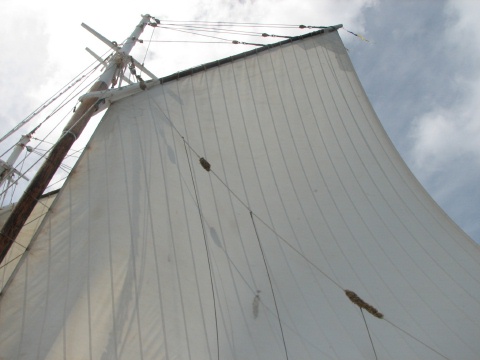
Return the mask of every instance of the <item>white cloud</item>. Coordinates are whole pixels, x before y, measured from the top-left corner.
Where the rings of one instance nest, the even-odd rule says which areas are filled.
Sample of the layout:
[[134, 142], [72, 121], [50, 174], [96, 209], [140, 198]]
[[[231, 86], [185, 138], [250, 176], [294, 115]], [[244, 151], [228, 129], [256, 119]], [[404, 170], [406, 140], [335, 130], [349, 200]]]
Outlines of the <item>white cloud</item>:
[[[460, 158], [465, 157], [473, 158], [476, 162], [475, 166], [480, 164], [480, 120], [478, 116], [480, 109], [478, 102], [480, 95], [479, 89], [474, 89], [468, 96], [451, 108], [440, 108], [424, 115], [416, 121], [416, 125], [412, 128], [412, 133], [415, 143], [413, 150], [416, 166], [430, 173], [444, 169], [445, 164], [456, 161]], [[473, 87], [477, 85], [470, 85]]]
[[[446, 11], [450, 18], [449, 27], [445, 29], [445, 35], [444, 40], [447, 46], [451, 49], [448, 60], [453, 62], [456, 70], [452, 75], [458, 89], [457, 93], [451, 93], [453, 100], [449, 106], [438, 106], [417, 119], [415, 125], [412, 129], [412, 136], [415, 142], [413, 153], [416, 160], [415, 166], [427, 171], [430, 176], [436, 172], [442, 171], [447, 163], [457, 161], [461, 158], [467, 157], [475, 160], [476, 166], [480, 164], [480, 104], [480, 73], [475, 59], [480, 59], [480, 48], [471, 44], [480, 43], [480, 38], [475, 30], [478, 12], [480, 14], [480, 3], [472, 1], [456, 1], [449, 1]], [[469, 169], [464, 169], [466, 174]], [[441, 35], [438, 41], [442, 41]]]
[[30, 102], [34, 99], [42, 80], [47, 74], [47, 68], [45, 64], [48, 57], [46, 46], [49, 37], [45, 32], [45, 24], [35, 13], [26, 12], [15, 17], [3, 19], [0, 25], [2, 52], [0, 59], [0, 96], [2, 100], [2, 123], [12, 124], [21, 120], [31, 106]]
[[478, 13], [480, 13], [480, 2], [465, 0], [449, 0], [444, 8], [447, 21], [442, 32], [438, 33], [436, 44], [437, 49], [441, 46], [441, 56], [434, 57], [433, 69], [441, 69], [437, 76], [442, 82], [435, 81], [437, 87], [430, 90], [432, 95], [423, 105], [424, 113], [418, 113], [410, 129], [410, 135], [413, 144], [409, 155], [414, 172], [432, 195], [459, 225], [479, 242], [480, 227], [478, 223], [478, 202], [480, 198], [478, 187], [480, 176], [480, 69], [477, 64], [480, 57], [480, 36], [476, 30]]

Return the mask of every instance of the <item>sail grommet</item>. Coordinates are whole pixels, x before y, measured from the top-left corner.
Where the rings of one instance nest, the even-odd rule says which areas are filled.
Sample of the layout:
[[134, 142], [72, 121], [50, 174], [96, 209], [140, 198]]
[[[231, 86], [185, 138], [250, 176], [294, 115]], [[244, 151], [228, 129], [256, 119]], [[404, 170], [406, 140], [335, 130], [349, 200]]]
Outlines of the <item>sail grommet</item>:
[[206, 171], [210, 171], [211, 170], [211, 166], [209, 162], [204, 158], [203, 157], [199, 159], [199, 161], [202, 166]]

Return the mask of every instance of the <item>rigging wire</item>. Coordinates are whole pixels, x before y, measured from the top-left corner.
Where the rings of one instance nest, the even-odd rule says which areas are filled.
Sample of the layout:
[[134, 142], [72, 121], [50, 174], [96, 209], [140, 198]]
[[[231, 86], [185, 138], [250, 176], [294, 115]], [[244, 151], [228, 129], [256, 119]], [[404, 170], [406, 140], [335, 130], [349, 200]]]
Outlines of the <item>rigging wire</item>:
[[[193, 25], [202, 24], [213, 24], [216, 26], [226, 26], [249, 27], [257, 27], [280, 28], [297, 28], [310, 27], [305, 25], [283, 24], [274, 24], [254, 23], [256, 22], [248, 23], [237, 22], [207, 21], [195, 21], [193, 20], [191, 21], [173, 20], [167, 19], [167, 26], [168, 22], [180, 24], [195, 24]], [[161, 20], [161, 24], [165, 24], [162, 22]], [[319, 28], [325, 28], [324, 26]]]
[[154, 34], [156, 29], [156, 27], [153, 27], [153, 29], [151, 33], [150, 40], [148, 41], [148, 45], [146, 50], [145, 53], [142, 63], [142, 65], [144, 65], [146, 60], [146, 58], [148, 54], [152, 40]]
[[[57, 123], [42, 139], [34, 138], [37, 140], [48, 143], [45, 139], [49, 137], [61, 124], [70, 113], [66, 113]], [[72, 99], [85, 91], [85, 89], [92, 85], [97, 79], [93, 79], [74, 94], [71, 95], [68, 102], [72, 101]], [[33, 130], [29, 133], [33, 133], [37, 129], [47, 120], [54, 114], [56, 113], [68, 103], [64, 100], [62, 105], [57, 107], [48, 117]], [[41, 161], [51, 149], [49, 149], [46, 153], [42, 155], [35, 161], [33, 163], [25, 172], [21, 173], [21, 175], [25, 175], [27, 173], [36, 165]], [[3, 194], [11, 188], [13, 184], [8, 185], [1, 194]], [[19, 163], [18, 162], [17, 166], [21, 164], [28, 157], [29, 158], [31, 154], [27, 154], [27, 157]], [[35, 151], [39, 145], [32, 149], [31, 153], [35, 153]], [[100, 66], [95, 66], [94, 70], [90, 72], [90, 76], [96, 69]], [[50, 143], [52, 146], [52, 148], [54, 144]], [[41, 154], [36, 153], [37, 156]], [[16, 145], [14, 145], [10, 148], [12, 148]], [[13, 197], [13, 191], [12, 194]]]
[[[62, 109], [71, 101], [81, 93], [84, 92], [87, 87], [92, 84], [94, 80], [89, 83], [85, 86], [79, 89], [82, 84], [99, 68], [101, 64], [95, 65], [95, 61], [76, 76], [71, 82], [64, 86], [46, 102], [10, 131], [0, 139], [0, 142], [7, 138], [31, 120], [55, 101], [76, 85], [76, 88], [72, 90], [72, 94], [61, 102], [52, 112], [28, 134], [32, 134], [38, 130], [43, 124]], [[38, 146], [26, 153], [24, 158], [17, 166], [21, 164], [20, 174], [24, 175], [34, 167], [45, 155], [43, 155], [36, 161], [24, 172], [23, 171], [24, 164], [26, 163], [27, 158], [30, 158], [31, 153], [41, 154], [35, 151], [38, 147]], [[3, 196], [2, 204], [6, 197], [8, 191], [10, 190], [11, 194], [10, 202], [13, 202], [13, 198], [19, 178], [6, 186], [1, 193]], [[43, 140], [35, 138], [35, 139], [46, 142], [45, 140], [60, 124], [66, 117], [65, 115], [50, 132], [45, 135]], [[13, 144], [10, 148], [5, 151], [1, 156], [3, 156], [17, 145]], [[108, 52], [108, 51], [102, 55], [105, 56]]]
[[68, 176], [68, 175], [63, 177], [57, 181], [53, 183], [48, 185], [46, 189], [46, 190], [54, 187], [55, 185], [60, 183], [66, 180]]
[[211, 287], [213, 301], [215, 320], [216, 335], [217, 353], [217, 359], [220, 360], [220, 352], [218, 324], [217, 312], [216, 299], [214, 288], [214, 283], [212, 267], [210, 258], [210, 254], [208, 245], [204, 221], [200, 205], [196, 183], [194, 179], [193, 170], [191, 166], [191, 163], [187, 148], [187, 143], [185, 139], [183, 139], [184, 143], [184, 146], [188, 162], [193, 186], [200, 218], [205, 246], [210, 275]]
[[[17, 239], [15, 238], [10, 238], [12, 237], [5, 235], [7, 234], [2, 234], [5, 236], [13, 243], [11, 244], [18, 244]], [[43, 205], [43, 206], [47, 208], [47, 211], [51, 208], [45, 204], [39, 199], [37, 199], [37, 204], [39, 203]], [[75, 127], [78, 122], [82, 120], [85, 115], [83, 115], [73, 124], [72, 124], [71, 128]], [[89, 113], [96, 105], [95, 103], [88, 108], [85, 114]], [[30, 169], [44, 157], [45, 157], [47, 153], [45, 154], [37, 160], [37, 162], [28, 169]], [[62, 135], [59, 140], [69, 132], [67, 131], [65, 131]]]
[[[76, 97], [81, 93], [90, 85], [94, 82], [92, 80], [89, 84], [83, 87], [78, 91], [70, 96], [70, 97], [65, 99], [53, 110], [51, 114], [47, 116], [44, 120], [31, 131], [32, 134], [34, 132], [42, 125], [54, 115], [62, 109], [75, 97]], [[75, 90], [77, 90], [80, 86], [80, 85], [84, 83], [88, 76], [91, 76], [93, 72], [99, 68], [101, 64], [99, 64], [93, 68], [86, 76], [83, 81], [79, 84]]]
[[392, 326], [405, 334], [409, 337], [418, 342], [438, 355], [447, 360], [452, 360], [430, 346], [424, 342], [413, 335], [409, 333], [405, 330], [396, 325], [389, 320], [384, 318], [384, 320]]
[[0, 153], [0, 158], [2, 157], [13, 149], [17, 144], [18, 143], [15, 143], [12, 145], [6, 150], [1, 154]]
[[200, 34], [190, 31], [178, 29], [170, 27], [162, 26], [163, 29], [165, 29], [180, 32], [194, 35], [206, 37], [216, 39], [225, 41], [230, 42], [230, 40], [228, 39], [223, 38], [215, 36], [210, 35]]
[[[100, 64], [98, 64], [91, 69], [88, 73], [75, 80], [69, 86], [64, 86], [65, 90], [59, 93], [58, 96], [53, 96], [46, 106], [43, 107], [42, 110], [46, 108], [75, 85], [79, 85], [72, 91], [77, 91], [72, 94], [61, 102], [47, 117], [34, 128], [29, 134], [33, 134], [37, 130], [47, 121], [67, 105], [72, 99], [76, 97], [92, 84], [95, 80], [91, 81], [80, 89], [79, 88], [93, 73], [95, 71], [99, 68]], [[34, 153], [41, 156], [24, 172], [20, 171], [20, 174], [24, 176], [46, 155], [46, 153], [42, 155], [38, 151], [38, 145], [25, 155], [24, 159], [17, 164], [22, 166], [22, 170], [27, 158], [30, 158], [31, 154]], [[0, 194], [3, 196], [2, 204], [6, 197], [7, 191], [11, 190], [11, 202], [13, 201], [13, 197], [15, 192], [15, 188], [18, 183], [18, 179], [13, 182], [9, 182], [9, 185], [4, 188]], [[33, 139], [48, 143], [44, 140], [51, 135], [65, 119], [69, 115], [67, 114], [45, 135], [43, 140], [31, 137]], [[30, 121], [34, 116], [33, 116], [27, 121], [19, 124], [1, 139], [8, 137], [21, 127]], [[17, 145], [15, 143], [0, 156], [3, 156]], [[82, 72], [83, 73], [95, 64], [93, 63]], [[46, 152], [50, 151], [50, 149]]]
[[378, 357], [375, 348], [367, 322], [362, 308], [360, 306], [360, 311], [365, 324], [366, 328], [372, 347], [375, 357], [376, 360], [378, 360]]
[[279, 311], [275, 294], [271, 277], [270, 273], [263, 248], [260, 240], [256, 225], [254, 220], [252, 211], [250, 211], [250, 215], [259, 246], [262, 255], [270, 286], [273, 298], [277, 316], [281, 333], [283, 345], [284, 346], [285, 354], [287, 360], [289, 359], [288, 354], [285, 338], [282, 324]]
[[[48, 153], [47, 151], [46, 153], [39, 157], [22, 175], [26, 174], [29, 171], [43, 159]], [[61, 123], [65, 118], [68, 115], [65, 115], [63, 119], [46, 135], [46, 137], [50, 135]], [[82, 120], [85, 115], [83, 115], [73, 124], [72, 124], [71, 128], [73, 128], [78, 122]], [[69, 129], [65, 131], [64, 131], [60, 138], [56, 141], [58, 142], [64, 136], [69, 133]], [[91, 107], [88, 108], [86, 114], [96, 106], [95, 102]], [[9, 185], [4, 191], [4, 192], [10, 189], [12, 185]]]
[[[2, 194], [2, 200], [0, 206], [1, 207], [3, 207], [7, 196], [7, 190], [11, 187], [13, 187], [13, 190], [11, 192], [10, 201], [8, 202], [13, 203], [13, 198], [15, 191], [17, 185], [20, 178], [20, 177], [15, 180], [13, 179], [14, 174], [12, 173], [9, 178], [7, 183], [5, 185], [4, 189], [0, 194], [1, 196]], [[25, 153], [24, 158], [21, 162], [22, 165], [20, 170], [19, 173], [25, 175], [22, 173], [24, 162], [29, 153]]]
[[179, 32], [201, 36], [215, 39], [220, 40], [231, 43], [236, 44], [241, 44], [259, 46], [265, 46], [262, 44], [258, 44], [241, 42], [234, 40], [227, 39], [215, 36], [203, 34], [201, 34], [189, 31], [183, 30], [167, 27], [163, 27], [161, 28]]
[[86, 74], [84, 74], [89, 68], [93, 66], [94, 62], [85, 69], [77, 75], [52, 96], [29, 115], [12, 129], [0, 138], [0, 143], [2, 142], [10, 136], [15, 132], [22, 127], [39, 114], [46, 108], [76, 84], [86, 77], [90, 76], [92, 72], [96, 70], [99, 65], [96, 66]]
[[[21, 257], [24, 253], [23, 251], [22, 253], [21, 253], [8, 261], [7, 261], [0, 266], [0, 269], [2, 269], [6, 267], [8, 265], [13, 262], [17, 259]], [[15, 244], [19, 245], [21, 244], [17, 243]]]
[[206, 41], [197, 41], [179, 40], [143, 40], [144, 42], [148, 42], [167, 43], [188, 43], [207, 44], [228, 44], [228, 45], [232, 44], [232, 42], [218, 41], [219, 42], [211, 41], [212, 42]]
[[[180, 26], [185, 30], [197, 31], [204, 32], [212, 32], [226, 34], [242, 35], [251, 36], [263, 36], [264, 33], [249, 31], [229, 30], [212, 27], [187, 26]], [[161, 28], [167, 28], [163, 25], [162, 24]], [[174, 29], [172, 28], [168, 27], [170, 28], [168, 29]]]

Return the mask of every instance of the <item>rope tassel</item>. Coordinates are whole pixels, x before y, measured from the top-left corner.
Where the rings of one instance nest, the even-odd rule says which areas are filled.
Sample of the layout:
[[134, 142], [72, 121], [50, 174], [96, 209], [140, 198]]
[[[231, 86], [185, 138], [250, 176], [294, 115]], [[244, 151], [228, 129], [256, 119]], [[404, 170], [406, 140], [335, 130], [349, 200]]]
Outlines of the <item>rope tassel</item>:
[[363, 300], [354, 292], [349, 290], [345, 290], [345, 293], [350, 300], [356, 305], [364, 309], [376, 317], [382, 319], [384, 315], [381, 313], [374, 307]]

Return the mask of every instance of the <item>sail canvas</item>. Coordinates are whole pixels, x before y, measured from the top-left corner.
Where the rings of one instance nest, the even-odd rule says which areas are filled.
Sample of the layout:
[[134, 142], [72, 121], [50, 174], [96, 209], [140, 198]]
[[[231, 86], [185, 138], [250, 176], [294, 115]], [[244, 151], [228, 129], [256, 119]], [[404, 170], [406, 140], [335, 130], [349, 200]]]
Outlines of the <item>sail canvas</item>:
[[[32, 238], [42, 221], [44, 216], [48, 211], [58, 191], [52, 191], [43, 196], [27, 220], [21, 231], [9, 252], [7, 256], [0, 265], [0, 290], [7, 284], [21, 257], [29, 245]], [[0, 227], [4, 225], [14, 206], [14, 203], [12, 205], [0, 211]]]
[[367, 99], [337, 32], [331, 28], [164, 79], [157, 86], [112, 104], [79, 161], [60, 192], [0, 300], [0, 350], [4, 359], [358, 359], [477, 359], [480, 352], [480, 256], [479, 249], [434, 202], [410, 172], [388, 138]]

